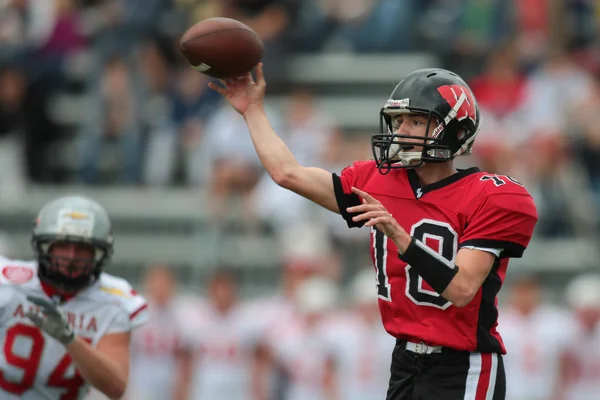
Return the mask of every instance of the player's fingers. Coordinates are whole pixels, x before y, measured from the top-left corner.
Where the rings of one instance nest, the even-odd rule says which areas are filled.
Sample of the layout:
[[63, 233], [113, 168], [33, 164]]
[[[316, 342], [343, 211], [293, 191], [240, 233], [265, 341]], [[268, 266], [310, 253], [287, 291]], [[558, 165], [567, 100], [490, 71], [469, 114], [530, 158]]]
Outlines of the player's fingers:
[[35, 296], [27, 295], [27, 300], [39, 306], [46, 308], [50, 305], [48, 301], [42, 298], [37, 297]]
[[352, 191], [356, 194], [358, 195], [362, 198], [368, 203], [373, 204], [382, 204], [377, 200], [372, 197], [372, 196], [365, 192], [355, 187], [352, 187]]
[[379, 218], [375, 219], [372, 219], [368, 221], [364, 224], [365, 227], [369, 227], [377, 225], [379, 222]]
[[31, 296], [27, 296], [27, 299], [31, 302], [35, 304], [42, 309], [43, 313], [47, 315], [57, 315], [60, 313], [59, 312], [56, 307], [53, 303], [45, 299], [43, 299]]
[[391, 216], [387, 215], [389, 216], [384, 216], [373, 218], [366, 222], [364, 226], [367, 227], [378, 225], [386, 226], [387, 223], [389, 223], [389, 217]]
[[372, 211], [377, 211], [375, 210], [383, 211], [387, 211], [383, 205], [379, 204], [363, 202], [363, 204], [356, 206], [348, 207], [346, 210], [347, 212], [354, 213]]
[[356, 216], [352, 218], [354, 222], [355, 221], [359, 221], [366, 220], [374, 218], [383, 217], [387, 217], [392, 216], [384, 210], [376, 210], [374, 211], [370, 211]]
[[356, 206], [349, 207], [345, 210], [348, 212], [352, 213], [356, 213], [368, 211], [372, 208], [372, 207], [373, 206], [367, 203], [363, 203], [363, 204]]
[[32, 322], [38, 326], [39, 326], [43, 323], [44, 319], [45, 318], [41, 315], [37, 313], [30, 311], [29, 311], [24, 314], [32, 321]]
[[360, 221], [367, 220], [373, 217], [371, 212], [366, 212], [355, 216], [351, 219], [354, 221]]
[[260, 85], [265, 85], [266, 83], [264, 77], [263, 69], [263, 65], [262, 63], [258, 63], [256, 67], [256, 83]]
[[222, 95], [226, 95], [226, 88], [220, 86], [213, 82], [209, 82], [208, 85], [209, 88], [217, 92]]

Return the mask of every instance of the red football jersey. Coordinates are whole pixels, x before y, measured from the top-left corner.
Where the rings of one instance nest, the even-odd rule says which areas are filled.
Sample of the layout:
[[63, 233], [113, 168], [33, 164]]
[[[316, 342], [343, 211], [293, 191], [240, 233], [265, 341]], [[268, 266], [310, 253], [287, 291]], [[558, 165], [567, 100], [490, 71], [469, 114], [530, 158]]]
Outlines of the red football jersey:
[[537, 219], [536, 207], [531, 197], [522, 185], [510, 177], [485, 173], [475, 168], [460, 171], [453, 175], [430, 185], [421, 187], [415, 170], [395, 169], [384, 175], [380, 174], [374, 161], [358, 162], [342, 171], [341, 176], [333, 175], [335, 193], [340, 210], [349, 227], [360, 227], [345, 210], [350, 206], [360, 204], [360, 199], [350, 191], [353, 186], [368, 193], [381, 202], [407, 232], [453, 262], [459, 249], [466, 246], [502, 250], [490, 273], [471, 302], [463, 308], [457, 308], [433, 290], [418, 274], [416, 270], [399, 259], [395, 244], [374, 227], [371, 231], [371, 253], [376, 270], [380, 310], [385, 328], [393, 336], [434, 346], [444, 346], [458, 350], [505, 353], [505, 348], [497, 329], [497, 295], [503, 282], [510, 257], [521, 257], [531, 238]]

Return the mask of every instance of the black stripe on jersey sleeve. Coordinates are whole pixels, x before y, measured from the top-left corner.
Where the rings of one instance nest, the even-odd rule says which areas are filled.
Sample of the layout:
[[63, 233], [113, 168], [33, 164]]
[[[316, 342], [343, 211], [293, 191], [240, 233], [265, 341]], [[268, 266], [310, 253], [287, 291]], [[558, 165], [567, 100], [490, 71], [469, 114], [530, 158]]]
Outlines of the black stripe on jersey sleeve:
[[349, 228], [358, 227], [362, 227], [366, 221], [362, 221], [356, 222], [351, 219], [358, 214], [356, 213], [349, 213], [345, 210], [349, 207], [360, 205], [361, 203], [359, 196], [353, 193], [349, 194], [344, 193], [342, 184], [341, 179], [336, 173], [332, 174], [334, 190], [338, 207], [342, 218], [346, 221]]
[[517, 244], [513, 242], [498, 240], [486, 239], [472, 239], [467, 241], [459, 243], [459, 248], [467, 246], [480, 247], [486, 248], [503, 249], [502, 253], [500, 254], [500, 258], [521, 258], [525, 250], [524, 246]]

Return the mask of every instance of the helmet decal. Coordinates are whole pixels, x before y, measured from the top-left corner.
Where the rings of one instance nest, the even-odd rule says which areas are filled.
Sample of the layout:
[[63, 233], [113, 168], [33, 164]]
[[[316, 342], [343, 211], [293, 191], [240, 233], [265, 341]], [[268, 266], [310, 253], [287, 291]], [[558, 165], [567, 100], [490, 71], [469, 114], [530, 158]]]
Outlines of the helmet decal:
[[94, 222], [94, 214], [89, 212], [82, 212], [69, 209], [59, 210], [57, 224], [57, 232], [64, 235], [79, 236], [86, 238], [90, 238], [93, 236]]
[[396, 100], [392, 99], [388, 99], [387, 103], [386, 101], [385, 107], [396, 107], [405, 108], [409, 106], [410, 106], [410, 101], [409, 97], [404, 99]]
[[475, 125], [477, 116], [476, 105], [475, 101], [471, 92], [469, 89], [463, 86], [455, 84], [456, 85], [448, 85], [442, 86], [437, 89], [440, 94], [448, 103], [451, 108], [451, 113], [456, 115], [456, 118], [459, 122], [468, 117]]

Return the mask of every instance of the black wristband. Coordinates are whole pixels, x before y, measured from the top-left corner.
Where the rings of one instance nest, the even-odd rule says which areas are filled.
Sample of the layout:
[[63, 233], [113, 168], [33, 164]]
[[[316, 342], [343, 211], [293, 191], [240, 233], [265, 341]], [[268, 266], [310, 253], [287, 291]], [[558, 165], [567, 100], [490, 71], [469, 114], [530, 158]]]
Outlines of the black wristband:
[[414, 268], [417, 272], [437, 293], [441, 294], [448, 286], [454, 277], [458, 272], [458, 266], [446, 259], [418, 240], [413, 237], [404, 254], [399, 254], [399, 258]]

